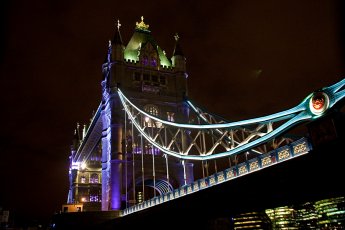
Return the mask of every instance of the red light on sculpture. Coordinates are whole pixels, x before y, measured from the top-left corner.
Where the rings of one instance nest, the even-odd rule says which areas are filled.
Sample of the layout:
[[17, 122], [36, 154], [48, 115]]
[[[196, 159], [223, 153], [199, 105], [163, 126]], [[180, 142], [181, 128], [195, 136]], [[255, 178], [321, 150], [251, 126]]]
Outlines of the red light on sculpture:
[[323, 95], [319, 95], [321, 96], [316, 96], [312, 98], [312, 104], [313, 108], [317, 110], [321, 110], [324, 106], [325, 102], [325, 99]]
[[309, 104], [310, 110], [313, 114], [318, 115], [322, 114], [328, 107], [329, 103], [329, 99], [327, 95], [326, 94], [322, 92], [317, 92], [319, 93], [315, 93], [310, 100], [310, 102]]

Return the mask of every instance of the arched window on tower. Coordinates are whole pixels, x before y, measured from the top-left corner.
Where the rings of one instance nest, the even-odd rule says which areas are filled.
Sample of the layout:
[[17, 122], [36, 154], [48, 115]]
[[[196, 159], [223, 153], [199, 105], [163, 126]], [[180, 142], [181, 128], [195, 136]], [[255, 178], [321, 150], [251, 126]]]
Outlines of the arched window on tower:
[[156, 67], [157, 66], [157, 62], [156, 57], [151, 57], [151, 66]]
[[99, 183], [99, 177], [97, 173], [93, 173], [92, 175], [91, 173], [90, 179], [90, 183]]
[[167, 112], [167, 117], [168, 121], [173, 122], [175, 121], [174, 117], [174, 113], [172, 112]]
[[148, 57], [147, 55], [143, 55], [142, 62], [143, 65], [146, 66], [147, 66], [149, 62]]
[[147, 43], [140, 47], [139, 59], [142, 64], [143, 67], [148, 68], [156, 68], [160, 65], [160, 61], [158, 51], [157, 52], [158, 47], [154, 47], [150, 42]]
[[83, 174], [80, 178], [80, 183], [86, 183], [86, 178]]

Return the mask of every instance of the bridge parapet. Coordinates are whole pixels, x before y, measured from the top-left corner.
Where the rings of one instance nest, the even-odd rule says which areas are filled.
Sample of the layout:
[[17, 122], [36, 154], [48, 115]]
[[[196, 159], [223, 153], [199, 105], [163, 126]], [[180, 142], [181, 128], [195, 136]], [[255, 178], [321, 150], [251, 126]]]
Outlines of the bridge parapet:
[[302, 138], [290, 144], [274, 150], [242, 163], [231, 167], [225, 170], [213, 174], [207, 177], [200, 179], [169, 192], [152, 198], [141, 203], [125, 209], [121, 212], [120, 216], [123, 216], [149, 208], [153, 206], [161, 204], [199, 191], [241, 177], [254, 172], [283, 162], [308, 153], [312, 150], [311, 145], [307, 138]]

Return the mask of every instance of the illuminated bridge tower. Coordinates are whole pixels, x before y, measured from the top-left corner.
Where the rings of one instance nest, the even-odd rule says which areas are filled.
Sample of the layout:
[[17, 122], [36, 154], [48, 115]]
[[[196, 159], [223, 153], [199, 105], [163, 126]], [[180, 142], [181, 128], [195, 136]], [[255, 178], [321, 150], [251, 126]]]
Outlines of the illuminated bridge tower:
[[[142, 108], [148, 113], [166, 120], [187, 123], [189, 112], [187, 105], [182, 101], [187, 92], [187, 85], [186, 62], [178, 42], [179, 38], [175, 35], [176, 45], [170, 61], [165, 52], [158, 46], [149, 29], [149, 25], [145, 24], [142, 16], [140, 24], [137, 21], [134, 33], [125, 47], [122, 41], [119, 21], [113, 40], [109, 42], [108, 50], [105, 62], [102, 67], [103, 72], [102, 89], [102, 110], [101, 114], [103, 127], [101, 144], [102, 148], [102, 210], [119, 210], [152, 197], [159, 193], [176, 188], [193, 181], [193, 164], [184, 161], [180, 161], [167, 157], [138, 134], [132, 124], [127, 119], [116, 90], [118, 86], [129, 98], [133, 103]], [[149, 118], [142, 121], [147, 129], [155, 129], [160, 127], [158, 123], [153, 124]]]

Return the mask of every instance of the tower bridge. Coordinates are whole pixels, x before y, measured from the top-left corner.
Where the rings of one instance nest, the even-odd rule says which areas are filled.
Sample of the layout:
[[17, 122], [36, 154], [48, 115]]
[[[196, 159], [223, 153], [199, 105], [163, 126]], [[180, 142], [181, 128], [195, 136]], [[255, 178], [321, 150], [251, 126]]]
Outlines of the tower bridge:
[[[76, 128], [70, 158], [70, 166], [69, 170], [70, 188], [64, 211], [69, 213], [72, 206], [79, 205], [80, 211], [89, 212], [95, 211], [112, 212], [115, 218], [125, 220], [139, 214], [162, 209], [156, 207], [170, 207], [189, 197], [199, 197], [209, 192], [213, 196], [215, 190], [223, 188], [227, 191], [235, 181], [244, 181], [257, 175], [263, 175], [262, 171], [274, 171], [277, 165], [291, 164], [289, 160], [300, 162], [314, 148], [309, 138], [292, 139], [284, 135], [293, 127], [321, 119], [338, 107], [345, 96], [345, 79], [310, 94], [295, 107], [267, 116], [232, 122], [203, 110], [193, 103], [188, 96], [187, 82], [186, 61], [179, 43], [179, 37], [175, 35], [175, 47], [171, 58], [158, 46], [143, 18], [136, 25], [133, 35], [126, 46], [122, 40], [119, 21], [114, 37], [109, 43], [104, 63], [102, 67], [102, 100], [89, 125]], [[199, 199], [196, 206], [200, 208], [200, 203]], [[226, 195], [222, 194], [222, 199], [226, 199]]]

